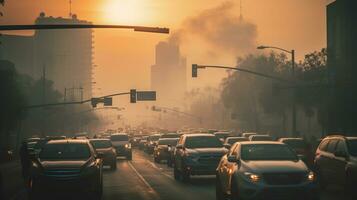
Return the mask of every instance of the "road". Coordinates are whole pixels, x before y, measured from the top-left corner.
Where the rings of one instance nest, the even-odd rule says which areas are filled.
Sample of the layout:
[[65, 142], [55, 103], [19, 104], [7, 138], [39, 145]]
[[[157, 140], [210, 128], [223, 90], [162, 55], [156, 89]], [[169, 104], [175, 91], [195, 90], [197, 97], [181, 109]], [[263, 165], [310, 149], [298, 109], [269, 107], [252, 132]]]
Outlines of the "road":
[[[211, 200], [215, 200], [215, 178], [211, 176], [199, 177], [193, 177], [190, 183], [185, 183], [174, 181], [172, 169], [167, 167], [165, 163], [161, 164], [154, 163], [152, 157], [138, 150], [134, 150], [133, 155], [133, 160], [129, 161], [122, 159], [118, 159], [117, 164], [117, 171], [112, 171], [105, 168], [104, 175], [104, 189], [103, 200], [170, 200], [195, 200], [200, 199]], [[342, 189], [332, 187], [321, 194], [321, 200], [342, 200], [346, 199]], [[15, 187], [13, 183], [11, 192], [18, 188], [18, 192], [14, 193], [6, 198], [10, 200], [26, 200], [26, 193], [24, 189], [19, 186]], [[15, 176], [17, 181], [19, 175], [9, 174], [6, 176]], [[13, 167], [14, 171], [10, 173], [16, 172], [17, 168]]]

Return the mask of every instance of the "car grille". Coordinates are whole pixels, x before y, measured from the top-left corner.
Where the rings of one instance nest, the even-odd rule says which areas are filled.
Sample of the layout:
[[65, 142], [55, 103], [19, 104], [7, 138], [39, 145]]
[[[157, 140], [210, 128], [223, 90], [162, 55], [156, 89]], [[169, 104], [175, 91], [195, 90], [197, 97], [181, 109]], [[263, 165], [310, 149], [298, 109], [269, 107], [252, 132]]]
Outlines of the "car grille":
[[52, 178], [58, 180], [72, 180], [77, 179], [80, 175], [80, 169], [54, 169], [50, 170], [46, 170], [44, 174], [47, 177]]
[[198, 160], [200, 164], [216, 165], [218, 166], [219, 163], [222, 156], [220, 155], [203, 155], [205, 156], [200, 156], [200, 158]]
[[262, 175], [266, 183], [272, 185], [290, 185], [299, 184], [303, 182], [304, 178], [304, 174], [302, 173], [266, 173]]

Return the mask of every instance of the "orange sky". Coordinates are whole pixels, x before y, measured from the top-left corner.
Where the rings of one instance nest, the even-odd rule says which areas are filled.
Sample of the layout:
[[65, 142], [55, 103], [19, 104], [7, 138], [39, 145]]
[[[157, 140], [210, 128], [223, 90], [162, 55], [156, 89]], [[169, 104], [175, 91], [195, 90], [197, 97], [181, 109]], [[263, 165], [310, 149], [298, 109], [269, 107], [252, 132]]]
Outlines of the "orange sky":
[[[299, 60], [308, 52], [321, 49], [326, 46], [326, 26], [325, 7], [329, 0], [243, 0], [243, 8], [244, 18], [257, 25], [258, 34], [257, 43], [284, 47], [290, 49], [295, 47]], [[150, 67], [154, 62], [154, 47], [159, 41], [167, 39], [167, 35], [134, 32], [122, 30], [95, 30], [95, 62], [98, 66], [95, 71], [96, 88], [101, 88], [102, 94], [126, 90], [133, 88], [148, 89], [150, 85]], [[172, 30], [178, 29], [186, 18], [198, 14], [203, 10], [215, 7], [227, 1], [221, 0], [73, 0], [73, 12], [77, 14], [80, 19], [84, 19], [99, 23], [143, 25], [168, 27]], [[41, 11], [53, 16], [68, 16], [69, 10], [68, 0], [9, 0], [3, 10], [5, 16], [0, 19], [0, 24], [31, 24]], [[234, 65], [237, 55], [224, 54], [214, 58], [206, 56], [201, 56], [200, 51], [205, 51], [198, 46], [193, 50], [184, 45], [181, 49], [188, 60], [188, 65], [193, 62], [228, 65]], [[210, 85], [217, 85], [225, 72], [220, 72], [220, 76], [215, 76], [216, 71], [202, 73], [202, 78], [193, 81], [189, 78], [189, 87], [210, 83]], [[236, 6], [233, 14], [239, 17], [239, 6]], [[99, 90], [95, 90], [94, 94], [99, 94]], [[239, 0], [231, 1], [239, 4]]]

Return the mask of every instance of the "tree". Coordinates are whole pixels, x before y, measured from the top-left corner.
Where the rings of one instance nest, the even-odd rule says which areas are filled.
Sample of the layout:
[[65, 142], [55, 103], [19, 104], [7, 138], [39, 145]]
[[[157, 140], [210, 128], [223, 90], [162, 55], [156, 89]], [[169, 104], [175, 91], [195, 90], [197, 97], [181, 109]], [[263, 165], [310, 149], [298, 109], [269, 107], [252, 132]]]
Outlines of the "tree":
[[[273, 80], [241, 72], [232, 72], [222, 82], [222, 94], [221, 94], [224, 105], [233, 112], [242, 123], [243, 128], [246, 129], [257, 131], [268, 125], [266, 122], [266, 116], [271, 116], [268, 118], [278, 121], [282, 120], [284, 124], [285, 111], [289, 105], [289, 101], [290, 97], [289, 93], [282, 92], [278, 95], [272, 93], [273, 84], [274, 85], [279, 83]], [[248, 69], [254, 71], [286, 79], [290, 79], [290, 64], [284, 54], [278, 54], [272, 53], [269, 55], [249, 55], [243, 58], [239, 58], [237, 64], [241, 68]]]

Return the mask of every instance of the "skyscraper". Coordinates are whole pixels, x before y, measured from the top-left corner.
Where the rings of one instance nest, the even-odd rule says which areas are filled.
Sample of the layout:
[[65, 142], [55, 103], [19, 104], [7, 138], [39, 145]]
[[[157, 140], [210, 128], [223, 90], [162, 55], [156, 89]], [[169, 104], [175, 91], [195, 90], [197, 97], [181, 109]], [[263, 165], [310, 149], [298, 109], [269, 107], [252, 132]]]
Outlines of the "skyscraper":
[[187, 85], [186, 80], [186, 59], [181, 56], [180, 50], [178, 45], [167, 42], [161, 42], [156, 45], [156, 51], [155, 64], [151, 68], [151, 89], [157, 91], [157, 100], [160, 105], [171, 106], [176, 106], [183, 101], [186, 90]]
[[[84, 98], [90, 98], [92, 95], [92, 79], [93, 57], [93, 29], [77, 29], [67, 30], [36, 30], [34, 37], [34, 63], [36, 73], [35, 77], [41, 77], [44, 70], [46, 73], [46, 78], [54, 81], [55, 88], [62, 92], [67, 88], [71, 88], [74, 87], [83, 89]], [[52, 17], [47, 17], [42, 12], [36, 20], [35, 24], [91, 24], [91, 22], [78, 19], [76, 15], [72, 15], [72, 18], [64, 18], [60, 17], [56, 18]]]

